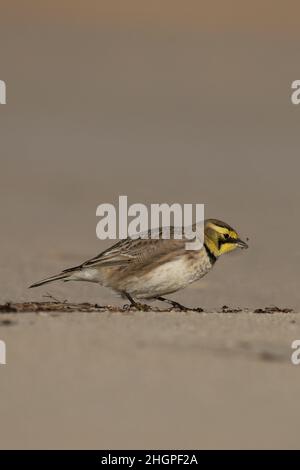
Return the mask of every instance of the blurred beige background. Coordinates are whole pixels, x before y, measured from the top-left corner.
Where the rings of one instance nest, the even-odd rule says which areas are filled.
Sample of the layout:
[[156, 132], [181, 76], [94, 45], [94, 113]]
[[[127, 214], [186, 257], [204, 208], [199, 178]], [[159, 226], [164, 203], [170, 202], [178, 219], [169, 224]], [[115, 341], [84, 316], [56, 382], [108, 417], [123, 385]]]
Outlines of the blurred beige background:
[[[7, 83], [7, 105], [0, 107], [1, 158], [0, 163], [0, 211], [1, 217], [0, 248], [0, 301], [42, 300], [46, 292], [70, 301], [94, 301], [101, 304], [121, 302], [106, 290], [90, 284], [55, 284], [33, 291], [26, 288], [31, 283], [95, 255], [111, 244], [96, 240], [96, 206], [103, 202], [116, 203], [120, 194], [127, 194], [130, 202], [206, 203], [206, 216], [220, 218], [233, 225], [243, 237], [249, 237], [250, 250], [224, 257], [204, 280], [173, 297], [183, 303], [211, 308], [225, 305], [259, 307], [272, 304], [299, 309], [300, 246], [299, 242], [299, 130], [300, 108], [291, 104], [291, 82], [299, 78], [299, 3], [295, 1], [139, 1], [51, 1], [2, 2], [0, 8], [0, 78]], [[169, 427], [163, 425], [157, 441], [154, 422], [139, 441], [141, 422], [127, 426], [129, 415], [117, 409], [111, 420], [111, 434], [98, 441], [96, 421], [89, 439], [58, 436], [70, 446], [108, 445], [160, 445], [195, 446], [199, 442], [208, 447], [241, 445], [294, 446], [298, 420], [293, 421], [297, 400], [297, 371], [289, 369], [289, 345], [299, 330], [279, 319], [273, 321], [275, 350], [284, 351], [285, 368], [267, 364], [249, 366], [242, 360], [233, 370], [231, 358], [240, 351], [235, 342], [255, 340], [246, 333], [256, 331], [261, 345], [267, 337], [269, 329], [264, 318], [262, 331], [258, 322], [220, 319], [206, 330], [205, 321], [198, 333], [213, 340], [211, 363], [189, 339], [182, 340], [188, 352], [177, 360], [172, 353], [182, 332], [180, 324], [168, 343], [163, 336], [161, 349], [155, 347], [156, 331], [151, 329], [145, 356], [139, 359], [139, 343], [126, 352], [126, 344], [132, 340], [130, 325], [118, 333], [123, 346], [108, 352], [96, 336], [83, 355], [85, 372], [78, 389], [78, 371], [72, 362], [82, 329], [93, 338], [97, 330], [81, 320], [71, 331], [64, 317], [61, 328], [30, 318], [16, 326], [20, 331], [17, 344], [13, 328], [0, 331], [14, 347], [13, 358], [21, 369], [6, 368], [2, 413], [11, 430], [3, 443], [12, 447], [15, 428], [20, 430], [15, 445], [46, 446], [39, 433], [43, 422], [40, 411], [48, 403], [45, 419], [61, 414], [60, 430], [68, 431], [73, 408], [64, 408], [73, 390], [77, 388], [76, 407], [78, 420], [86, 424], [83, 404], [89, 397], [88, 385], [98, 373], [99, 383], [93, 391], [94, 400], [112, 396], [123, 407], [122, 396], [131, 396], [134, 378], [151, 365], [150, 381], [156, 398], [149, 410], [158, 418], [168, 399], [168, 389], [175, 391], [165, 420], [175, 429], [186, 415], [192, 430], [188, 438], [166, 439]], [[58, 376], [62, 381], [59, 390], [42, 400], [39, 391], [49, 394], [49, 384], [35, 359], [41, 351], [37, 338], [50, 347], [53, 361], [45, 367], [53, 384], [61, 356], [66, 362]], [[33, 428], [29, 431], [25, 425], [27, 414], [22, 420], [12, 413], [19, 410], [18, 388], [26, 390], [27, 411], [33, 406]], [[291, 432], [281, 442], [281, 434], [268, 434], [274, 412], [279, 424], [286, 415], [285, 428]], [[146, 395], [150, 399], [149, 382], [147, 378], [138, 383], [134, 396], [143, 408]], [[180, 373], [189, 384], [188, 364], [199, 364], [188, 392], [176, 387]], [[245, 441], [240, 434], [243, 409], [253, 421]], [[56, 334], [67, 341], [56, 355], [51, 348]], [[134, 338], [147, 331], [147, 322], [139, 324], [135, 315]], [[236, 418], [233, 439], [226, 439], [227, 421]], [[255, 425], [264, 410], [264, 426], [259, 436]], [[220, 347], [224, 338], [224, 349], [232, 351], [225, 360]], [[106, 323], [109, 344], [114, 324]], [[224, 409], [217, 391], [225, 388]], [[91, 405], [89, 420], [100, 417]], [[112, 440], [116, 427], [121, 430], [117, 441]], [[185, 399], [190, 407], [185, 415], [182, 406]], [[170, 369], [173, 375], [161, 385], [163, 379]], [[176, 422], [174, 409], [183, 410]], [[48, 446], [59, 444], [48, 436]], [[206, 420], [199, 432], [204, 408]], [[22, 359], [27, 346], [30, 359]], [[125, 374], [126, 366], [131, 372], [131, 379]], [[164, 398], [158, 402], [162, 385]], [[215, 425], [220, 430], [215, 442]], [[269, 386], [263, 386], [266, 373]], [[281, 390], [283, 376], [288, 380]], [[253, 386], [245, 386], [246, 377]], [[115, 369], [118, 361], [122, 371]], [[48, 350], [41, 353], [45, 360]], [[216, 416], [222, 417], [221, 427]]]
[[[300, 225], [298, 215], [299, 187], [298, 129], [300, 109], [290, 103], [291, 82], [299, 78], [297, 16], [297, 2], [225, 2], [132, 2], [30, 2], [8, 3], [1, 6], [1, 78], [7, 82], [7, 105], [0, 108], [1, 132], [1, 258], [2, 300], [40, 298], [40, 291], [28, 292], [26, 287], [29, 283], [100, 252], [107, 244], [96, 239], [96, 206], [103, 202], [116, 202], [119, 194], [127, 194], [130, 202], [189, 202], [206, 203], [206, 215], [225, 220], [250, 239], [250, 251], [224, 258], [204, 282], [179, 295], [183, 299], [193, 293], [196, 302], [208, 306], [227, 303], [255, 306], [271, 303], [299, 307], [298, 285], [300, 248], [297, 242]], [[95, 286], [77, 285], [76, 289], [71, 285], [51, 287], [52, 291], [72, 299], [107, 301], [113, 297]]]

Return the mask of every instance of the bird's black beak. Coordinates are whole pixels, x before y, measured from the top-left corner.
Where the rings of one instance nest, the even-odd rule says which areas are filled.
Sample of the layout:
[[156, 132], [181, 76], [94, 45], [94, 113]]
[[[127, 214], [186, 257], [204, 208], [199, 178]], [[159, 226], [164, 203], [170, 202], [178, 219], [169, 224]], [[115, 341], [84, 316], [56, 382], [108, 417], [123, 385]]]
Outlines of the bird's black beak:
[[237, 239], [236, 242], [237, 246], [242, 249], [246, 249], [248, 248], [248, 244], [240, 239]]

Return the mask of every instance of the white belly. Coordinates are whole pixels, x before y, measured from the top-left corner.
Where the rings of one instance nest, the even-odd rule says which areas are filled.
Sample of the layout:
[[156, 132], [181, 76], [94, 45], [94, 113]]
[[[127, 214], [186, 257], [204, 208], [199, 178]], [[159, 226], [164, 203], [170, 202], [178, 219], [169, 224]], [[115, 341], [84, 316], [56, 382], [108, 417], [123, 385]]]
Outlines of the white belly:
[[146, 274], [139, 276], [131, 276], [123, 281], [122, 290], [129, 293], [134, 297], [139, 298], [149, 298], [174, 292], [185, 287], [189, 284], [195, 281], [204, 275], [205, 273], [199, 272], [198, 266], [193, 266], [184, 258], [180, 258], [157, 267]]
[[211, 269], [211, 264], [207, 256], [202, 253], [200, 256], [193, 259], [183, 256], [154, 267], [148, 271], [138, 269], [118, 272], [118, 270], [105, 268], [99, 266], [95, 267], [88, 267], [72, 273], [67, 280], [95, 282], [121, 293], [126, 292], [135, 298], [151, 298], [165, 295], [174, 292], [203, 277]]

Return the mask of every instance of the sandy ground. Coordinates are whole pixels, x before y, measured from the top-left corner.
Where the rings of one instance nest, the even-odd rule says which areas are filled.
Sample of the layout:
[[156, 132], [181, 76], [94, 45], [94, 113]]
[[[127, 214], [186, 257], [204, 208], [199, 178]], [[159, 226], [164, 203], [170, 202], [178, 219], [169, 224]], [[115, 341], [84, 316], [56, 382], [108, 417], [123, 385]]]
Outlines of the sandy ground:
[[300, 336], [300, 317], [298, 313], [286, 314], [221, 313], [139, 312], [117, 313], [105, 312], [101, 313], [39, 314], [1, 314], [0, 319], [0, 336], [7, 344], [7, 364], [0, 366], [1, 382], [0, 417], [0, 448], [259, 448], [300, 448], [299, 426], [300, 366], [291, 365], [291, 342]]

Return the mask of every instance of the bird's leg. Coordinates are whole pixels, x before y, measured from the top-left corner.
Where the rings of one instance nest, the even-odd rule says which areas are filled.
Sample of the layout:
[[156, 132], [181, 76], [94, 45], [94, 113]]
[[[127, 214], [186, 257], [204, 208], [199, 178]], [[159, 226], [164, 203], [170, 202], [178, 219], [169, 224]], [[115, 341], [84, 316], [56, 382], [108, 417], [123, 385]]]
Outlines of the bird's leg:
[[150, 306], [146, 304], [142, 304], [135, 301], [131, 296], [131, 295], [126, 292], [124, 292], [124, 294], [128, 299], [130, 302], [130, 306], [134, 307], [138, 310], [143, 310], [147, 311], [151, 310], [151, 308]]
[[181, 310], [181, 311], [185, 311], [190, 310], [190, 309], [175, 301], [170, 300], [160, 296], [156, 298], [158, 300], [166, 302], [170, 304], [175, 308], [177, 308]]

